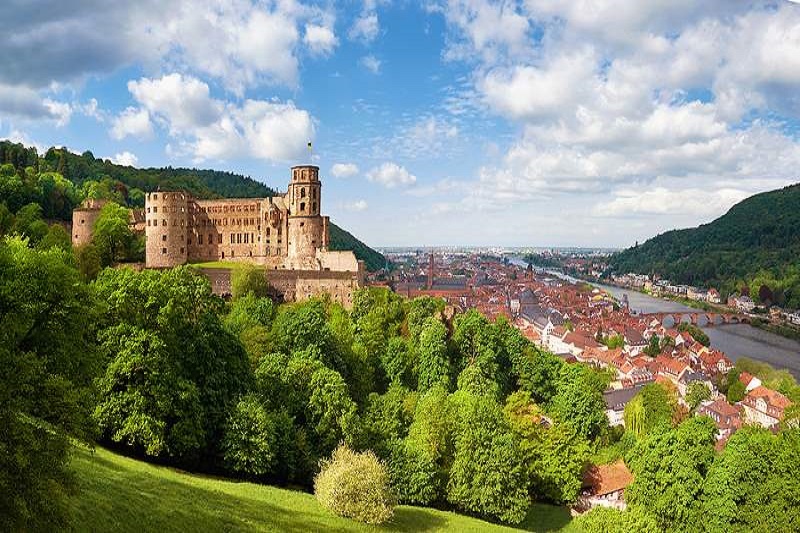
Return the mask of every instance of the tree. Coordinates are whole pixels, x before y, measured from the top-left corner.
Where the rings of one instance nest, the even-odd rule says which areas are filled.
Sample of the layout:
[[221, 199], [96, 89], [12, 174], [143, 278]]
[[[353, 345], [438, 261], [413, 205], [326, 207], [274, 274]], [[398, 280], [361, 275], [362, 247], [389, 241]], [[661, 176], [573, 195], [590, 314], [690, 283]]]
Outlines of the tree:
[[269, 298], [259, 297], [252, 291], [248, 291], [247, 293], [234, 301], [232, 305], [229, 313], [225, 319], [225, 325], [230, 331], [236, 335], [240, 335], [245, 331], [256, 326], [268, 327], [271, 323], [274, 312], [274, 306], [272, 302]]
[[512, 524], [520, 523], [525, 517], [530, 506], [529, 481], [519, 438], [511, 431], [500, 407], [495, 400], [487, 396], [475, 396], [459, 390], [457, 397], [459, 423], [455, 445], [455, 453], [448, 483], [447, 494], [448, 501], [464, 510]]
[[588, 533], [605, 533], [613, 531], [627, 531], [645, 533], [658, 533], [662, 531], [654, 520], [648, 516], [636, 511], [629, 510], [623, 511], [606, 507], [596, 507], [589, 512], [576, 519], [581, 531]]
[[696, 381], [690, 383], [687, 388], [686, 401], [691, 411], [696, 410], [699, 405], [704, 401], [710, 399], [711, 395], [711, 391], [705, 383]]
[[647, 347], [642, 351], [647, 355], [652, 357], [656, 357], [661, 351], [661, 345], [659, 339], [657, 335], [653, 334], [650, 339]]
[[439, 320], [432, 318], [427, 318], [423, 324], [417, 349], [418, 371], [418, 390], [423, 392], [438, 384], [449, 386], [450, 363], [448, 357], [446, 339], [447, 332], [444, 326]]
[[265, 298], [269, 296], [272, 291], [268, 281], [266, 271], [264, 268], [251, 265], [242, 265], [233, 270], [231, 282], [231, 291], [234, 301], [249, 294], [259, 298]]
[[0, 388], [0, 529], [8, 531], [66, 529], [66, 496], [73, 490], [72, 477], [67, 467], [71, 437], [90, 443], [96, 434], [90, 415], [94, 392], [93, 380], [98, 374], [100, 362], [93, 340], [96, 320], [93, 297], [73, 266], [69, 254], [57, 248], [33, 251], [26, 240], [7, 238], [0, 242]]
[[135, 272], [129, 269], [105, 269], [94, 284], [99, 298], [106, 306], [99, 337], [109, 363], [103, 376], [99, 381], [101, 392], [95, 415], [106, 439], [132, 446], [142, 453], [188, 462], [196, 461], [217, 451], [231, 409], [241, 393], [250, 383], [249, 366], [246, 353], [236, 338], [223, 328], [220, 317], [224, 302], [212, 294], [208, 280], [198, 275], [188, 266], [169, 270]]
[[319, 474], [315, 477], [314, 484], [315, 496], [322, 506], [337, 515], [370, 524], [380, 524], [392, 519], [395, 500], [390, 488], [388, 469], [371, 451], [358, 453], [343, 444], [335, 450], [330, 459], [321, 462]]
[[129, 225], [129, 212], [127, 208], [109, 201], [101, 210], [94, 224], [93, 229], [92, 243], [96, 248], [100, 256], [103, 265], [108, 266], [129, 257], [134, 241], [134, 236]]
[[732, 404], [739, 402], [743, 400], [746, 392], [746, 388], [744, 384], [737, 379], [729, 385], [726, 395], [727, 401]]
[[265, 408], [256, 395], [248, 394], [239, 401], [229, 417], [222, 447], [226, 465], [236, 472], [259, 476], [273, 472], [279, 460], [288, 453], [281, 445], [285, 445], [285, 435], [292, 427], [291, 419], [284, 413], [272, 413]]
[[48, 231], [38, 243], [36, 248], [45, 249], [56, 247], [63, 250], [68, 251], [72, 248], [70, 235], [62, 225], [58, 224], [53, 224], [49, 227]]
[[625, 407], [624, 415], [625, 421], [625, 427], [639, 437], [653, 433], [668, 430], [672, 427], [673, 416], [677, 407], [677, 399], [673, 393], [660, 384], [656, 383], [651, 383], [644, 386], [637, 394]]
[[602, 395], [605, 386], [588, 366], [582, 365], [566, 365], [562, 367], [558, 383], [558, 391], [552, 402], [552, 410], [559, 420], [565, 423], [572, 424], [579, 434], [587, 438], [592, 438], [598, 435], [609, 424], [605, 413], [606, 407]]
[[626, 500], [632, 510], [642, 513], [654, 519], [660, 528], [684, 530], [693, 524], [699, 523], [700, 500], [706, 475], [713, 462], [716, 428], [712, 420], [707, 417], [692, 417], [673, 430], [654, 434], [641, 441], [625, 459], [634, 474], [634, 481], [625, 491]]

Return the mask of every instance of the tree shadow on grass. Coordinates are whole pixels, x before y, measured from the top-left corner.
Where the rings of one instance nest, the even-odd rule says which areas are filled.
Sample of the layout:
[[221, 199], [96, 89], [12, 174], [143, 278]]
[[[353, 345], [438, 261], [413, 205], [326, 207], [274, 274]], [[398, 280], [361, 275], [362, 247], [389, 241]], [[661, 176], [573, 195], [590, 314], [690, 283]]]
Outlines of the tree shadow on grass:
[[419, 532], [440, 530], [446, 526], [447, 522], [443, 517], [435, 515], [432, 510], [402, 506], [395, 507], [395, 512], [391, 522], [383, 525], [381, 529], [388, 531], [419, 531]]
[[515, 526], [521, 529], [539, 533], [556, 532], [568, 526], [573, 520], [569, 508], [561, 506], [557, 506], [538, 503], [534, 503], [529, 510], [527, 515], [523, 522]]

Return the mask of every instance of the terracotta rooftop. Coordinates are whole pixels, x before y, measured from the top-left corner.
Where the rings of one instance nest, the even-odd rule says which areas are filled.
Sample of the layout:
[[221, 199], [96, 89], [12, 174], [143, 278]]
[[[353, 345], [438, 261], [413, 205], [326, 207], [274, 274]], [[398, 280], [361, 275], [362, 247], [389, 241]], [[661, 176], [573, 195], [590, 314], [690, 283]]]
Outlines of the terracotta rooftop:
[[614, 463], [603, 465], [594, 465], [588, 470], [584, 476], [584, 486], [587, 486], [591, 495], [599, 496], [608, 494], [625, 488], [633, 482], [633, 476], [622, 460]]

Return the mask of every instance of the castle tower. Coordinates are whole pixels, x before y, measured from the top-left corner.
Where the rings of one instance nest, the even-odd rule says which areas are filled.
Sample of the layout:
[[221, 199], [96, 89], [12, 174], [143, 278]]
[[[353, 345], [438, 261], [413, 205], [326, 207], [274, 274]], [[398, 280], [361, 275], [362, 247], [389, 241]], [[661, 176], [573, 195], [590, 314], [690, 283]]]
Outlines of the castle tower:
[[291, 179], [286, 197], [289, 205], [288, 222], [288, 255], [291, 262], [298, 264], [312, 260], [316, 256], [316, 249], [326, 247], [328, 238], [325, 232], [327, 225], [321, 214], [321, 184], [319, 178], [319, 167], [310, 165], [293, 166]]
[[188, 258], [187, 237], [189, 233], [188, 223], [189, 194], [182, 192], [158, 192], [147, 193], [145, 202], [146, 232], [146, 267], [151, 268], [173, 267], [186, 263]]
[[73, 210], [72, 223], [72, 242], [73, 246], [81, 246], [91, 242], [93, 235], [93, 226], [99, 216], [102, 209], [108, 200], [86, 199], [79, 207]]

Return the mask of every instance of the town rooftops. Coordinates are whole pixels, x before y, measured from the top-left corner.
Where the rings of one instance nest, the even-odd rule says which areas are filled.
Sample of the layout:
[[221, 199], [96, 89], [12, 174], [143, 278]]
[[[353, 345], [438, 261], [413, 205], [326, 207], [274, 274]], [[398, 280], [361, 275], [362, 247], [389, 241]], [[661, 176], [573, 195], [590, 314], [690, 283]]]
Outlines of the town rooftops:
[[594, 496], [602, 496], [626, 489], [634, 480], [633, 476], [623, 461], [618, 461], [614, 463], [603, 465], [594, 465], [588, 469], [584, 477], [583, 482], [584, 486], [588, 488], [588, 492]]

